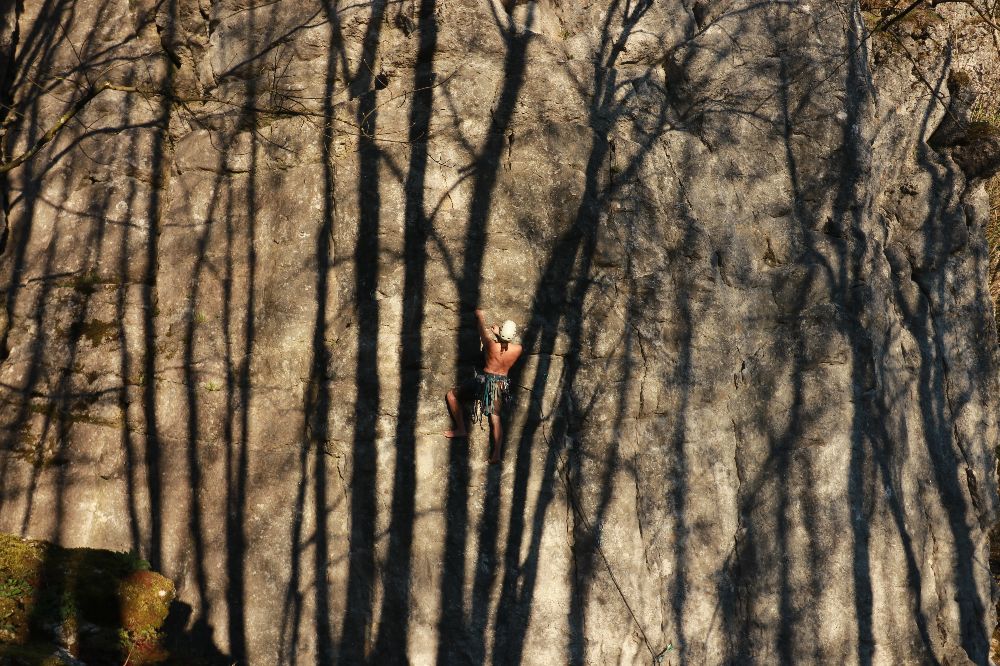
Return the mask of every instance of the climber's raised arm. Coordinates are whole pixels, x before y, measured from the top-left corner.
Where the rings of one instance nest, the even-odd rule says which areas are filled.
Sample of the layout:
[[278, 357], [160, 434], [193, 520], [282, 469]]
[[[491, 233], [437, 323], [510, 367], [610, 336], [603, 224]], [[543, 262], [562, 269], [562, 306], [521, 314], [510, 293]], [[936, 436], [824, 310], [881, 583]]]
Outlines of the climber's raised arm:
[[495, 337], [486, 323], [484, 312], [480, 309], [476, 309], [475, 313], [477, 321], [477, 326], [479, 334], [484, 346], [488, 348], [492, 344], [496, 344], [496, 339]]

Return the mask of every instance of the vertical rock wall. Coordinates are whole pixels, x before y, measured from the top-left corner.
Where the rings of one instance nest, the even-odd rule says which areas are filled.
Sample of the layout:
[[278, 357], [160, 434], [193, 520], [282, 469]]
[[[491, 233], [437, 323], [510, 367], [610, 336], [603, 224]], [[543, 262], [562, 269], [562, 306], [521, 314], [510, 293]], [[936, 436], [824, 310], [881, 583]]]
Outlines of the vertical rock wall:
[[[870, 35], [879, 18], [848, 2], [408, 0], [372, 3], [175, 0], [48, 0], [6, 3], [0, 46], [8, 54], [4, 156], [22, 155], [96, 86], [111, 82], [6, 180], [0, 282], [0, 528], [66, 544], [137, 550], [176, 582], [179, 601], [171, 620], [179, 658], [202, 663], [985, 663], [995, 618], [987, 535], [996, 519], [996, 329], [987, 285], [986, 194], [960, 167], [952, 145], [927, 145], [951, 106], [956, 71], [979, 83], [997, 67], [986, 24], [968, 7], [939, 6]], [[487, 433], [446, 441], [443, 394], [479, 361], [472, 307], [521, 323], [526, 356], [513, 375], [517, 396], [500, 466], [486, 466]]]

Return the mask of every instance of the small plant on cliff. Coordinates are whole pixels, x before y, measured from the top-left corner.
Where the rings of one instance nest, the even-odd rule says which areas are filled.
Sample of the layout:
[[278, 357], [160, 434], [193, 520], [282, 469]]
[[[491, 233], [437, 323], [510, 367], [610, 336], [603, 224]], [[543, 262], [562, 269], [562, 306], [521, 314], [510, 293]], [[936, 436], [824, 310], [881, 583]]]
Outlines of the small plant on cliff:
[[38, 580], [42, 559], [39, 553], [24, 542], [11, 535], [0, 534], [0, 579], [3, 583], [0, 587], [0, 643], [24, 643], [28, 638], [35, 597], [34, 587]]
[[26, 609], [30, 608], [30, 595], [34, 588], [25, 581], [12, 577], [7, 577], [0, 585], [0, 642], [8, 641], [12, 642], [17, 641], [22, 637], [27, 626], [26, 619]]
[[982, 123], [994, 126], [1000, 128], [1000, 94], [981, 94], [977, 99], [970, 112], [970, 121], [978, 123]]
[[26, 582], [15, 578], [9, 577], [4, 581], [0, 583], [0, 598], [13, 599], [17, 599], [22, 597], [31, 591], [31, 586]]

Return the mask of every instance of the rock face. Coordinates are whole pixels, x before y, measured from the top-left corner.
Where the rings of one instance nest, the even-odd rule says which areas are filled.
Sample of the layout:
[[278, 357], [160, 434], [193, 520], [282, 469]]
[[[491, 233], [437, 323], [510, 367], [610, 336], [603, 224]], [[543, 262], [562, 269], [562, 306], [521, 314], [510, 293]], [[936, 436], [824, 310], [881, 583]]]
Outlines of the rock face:
[[[4, 3], [5, 160], [21, 155], [78, 106], [61, 132], [6, 177], [0, 274], [4, 306], [0, 313], [0, 528], [73, 546], [135, 549], [176, 583], [179, 603], [171, 620], [185, 664], [527, 663], [986, 663], [995, 617], [988, 536], [997, 514], [997, 335], [987, 281], [985, 171], [968, 176], [959, 163], [991, 164], [968, 143], [927, 143], [946, 117], [958, 80], [983, 87], [999, 68], [987, 25], [971, 6], [946, 4], [893, 21], [850, 2], [409, 0], [368, 3], [242, 0], [21, 0]], [[487, 431], [449, 442], [443, 394], [479, 362], [471, 309], [479, 304], [491, 319], [519, 321], [526, 355], [512, 377], [517, 390], [500, 466], [487, 466]]]

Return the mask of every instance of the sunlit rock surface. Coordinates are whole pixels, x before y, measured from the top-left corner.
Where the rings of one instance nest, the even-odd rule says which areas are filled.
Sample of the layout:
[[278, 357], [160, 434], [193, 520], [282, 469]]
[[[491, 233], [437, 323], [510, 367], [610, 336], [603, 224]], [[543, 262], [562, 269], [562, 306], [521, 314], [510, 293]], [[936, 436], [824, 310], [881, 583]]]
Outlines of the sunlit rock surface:
[[[137, 551], [177, 584], [172, 651], [192, 664], [377, 664], [985, 663], [995, 617], [987, 535], [996, 518], [997, 356], [984, 227], [990, 211], [981, 182], [968, 179], [949, 148], [927, 145], [950, 103], [949, 75], [960, 70], [977, 86], [998, 68], [986, 25], [950, 3], [871, 37], [877, 18], [847, 2], [406, 0], [394, 3], [230, 0], [42, 0], [3, 5], [5, 157], [25, 152], [94, 86], [110, 81], [39, 153], [7, 175], [0, 259], [0, 529], [74, 545]], [[494, 320], [515, 319], [526, 347], [501, 466], [488, 467], [486, 430], [449, 442], [443, 394], [479, 361], [474, 306]]]

